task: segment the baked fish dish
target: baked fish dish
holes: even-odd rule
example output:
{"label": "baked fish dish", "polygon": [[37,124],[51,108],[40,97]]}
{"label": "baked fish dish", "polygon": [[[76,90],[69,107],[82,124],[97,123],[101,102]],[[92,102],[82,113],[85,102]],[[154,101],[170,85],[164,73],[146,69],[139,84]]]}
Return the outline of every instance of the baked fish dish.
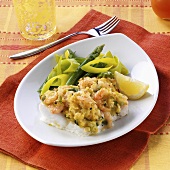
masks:
{"label": "baked fish dish", "polygon": [[86,77],[80,79],[77,86],[72,85],[68,85],[60,86],[51,90],[46,91],[41,97],[42,102],[40,105],[40,110],[42,114],[41,120],[48,124],[56,127],[62,129],[75,133],[81,136],[93,135],[97,134],[106,129],[113,127],[114,121],[128,114],[128,98],[124,95],[118,92],[115,80],[110,78],[100,78],[92,77],[94,78]]}

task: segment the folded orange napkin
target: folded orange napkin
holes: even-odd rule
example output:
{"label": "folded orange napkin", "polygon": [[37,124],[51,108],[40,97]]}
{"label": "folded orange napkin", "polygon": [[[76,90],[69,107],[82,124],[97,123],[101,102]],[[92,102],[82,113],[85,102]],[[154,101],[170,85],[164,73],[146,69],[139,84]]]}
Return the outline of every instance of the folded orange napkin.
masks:
{"label": "folded orange napkin", "polygon": [[[97,170],[104,169],[129,169],[139,157],[145,148],[147,144],[150,135],[156,132],[167,120],[170,114],[170,93],[169,95],[170,87],[170,75],[169,71],[170,65],[169,59],[170,51],[170,36],[150,33],[135,24],[122,20],[119,24],[111,33],[122,33],[128,36],[142,47],[150,57],[155,65],[158,73],[160,84],[160,92],[156,105],[151,113],[142,124],[127,134],[123,136],[105,143],[89,146],[70,148],[56,147],[43,144],[35,140],[26,133],[21,127],[17,121],[14,113],[13,106],[14,96],[17,88],[20,82],[27,72],[41,60],[49,54],[65,45],[69,44],[88,37],[87,35],[80,35],[72,38],[44,52],[28,66],[18,73],[7,78],[1,86],[0,89],[0,126],[1,124],[0,133],[0,151],[10,155],[27,164],[40,169],[55,170],[64,170],[77,169],[86,170],[93,169]],[[68,34],[76,31],[87,30],[98,25],[108,19],[110,17],[93,10],[86,14],[74,27],[64,34]]]}

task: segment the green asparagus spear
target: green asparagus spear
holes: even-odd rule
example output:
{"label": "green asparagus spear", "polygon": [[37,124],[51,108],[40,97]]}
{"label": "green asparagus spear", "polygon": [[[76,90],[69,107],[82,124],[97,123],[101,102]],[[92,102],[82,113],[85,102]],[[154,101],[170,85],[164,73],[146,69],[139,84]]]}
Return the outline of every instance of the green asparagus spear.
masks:
{"label": "green asparagus spear", "polygon": [[96,47],[92,53],[90,54],[89,55],[84,61],[71,76],[66,83],[66,85],[75,85],[79,79],[81,77],[85,75],[83,74],[87,73],[81,69],[81,67],[90,61],[94,60],[95,58],[99,56],[99,55],[103,49],[104,45],[103,45]]}
{"label": "green asparagus spear", "polygon": [[72,58],[76,60],[78,63],[82,64],[84,62],[85,58],[77,56],[75,53],[76,52],[74,52],[70,49],[68,49],[69,54],[69,58],[72,59]]}

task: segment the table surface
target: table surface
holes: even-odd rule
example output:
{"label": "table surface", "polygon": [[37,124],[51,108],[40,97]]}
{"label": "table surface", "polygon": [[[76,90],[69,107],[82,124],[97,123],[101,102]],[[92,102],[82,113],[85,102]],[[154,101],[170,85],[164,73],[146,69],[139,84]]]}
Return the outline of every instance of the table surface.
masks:
{"label": "table surface", "polygon": [[[57,22],[58,29],[56,35],[48,40],[41,42],[34,42],[35,46],[41,45],[50,41],[52,41],[60,36],[61,33],[66,31],[77,23],[89,10],[94,9],[110,16],[116,15],[118,18],[132,22],[138,25],[155,34],[165,34],[170,35],[170,21],[166,21],[159,18],[154,14],[151,7],[150,0],[61,0],[56,0]],[[12,61],[8,57],[12,54],[28,49],[33,43],[27,40],[26,40],[19,34],[19,30],[17,26],[15,15],[13,7],[12,0],[0,0],[0,67],[0,84],[9,76],[19,71],[29,64],[33,60],[38,57],[38,55],[21,60]],[[165,123],[161,129],[150,137],[149,142],[145,150],[137,161],[131,169],[134,170],[168,170],[170,166],[170,120]],[[0,152],[0,170],[18,170],[20,169],[33,170],[34,168],[24,164],[13,158]],[[15,41],[19,42],[20,48],[15,48]]]}

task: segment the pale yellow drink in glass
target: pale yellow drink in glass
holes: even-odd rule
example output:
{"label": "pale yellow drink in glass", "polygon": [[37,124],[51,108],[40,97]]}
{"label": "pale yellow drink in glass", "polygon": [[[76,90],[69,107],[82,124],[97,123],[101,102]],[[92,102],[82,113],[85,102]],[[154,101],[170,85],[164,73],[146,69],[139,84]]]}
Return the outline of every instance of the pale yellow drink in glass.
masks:
{"label": "pale yellow drink in glass", "polygon": [[56,17],[55,0],[13,0],[14,7],[18,22],[18,26],[20,30],[22,36],[27,39],[34,40],[43,40],[48,38],[53,35],[56,31]]}

